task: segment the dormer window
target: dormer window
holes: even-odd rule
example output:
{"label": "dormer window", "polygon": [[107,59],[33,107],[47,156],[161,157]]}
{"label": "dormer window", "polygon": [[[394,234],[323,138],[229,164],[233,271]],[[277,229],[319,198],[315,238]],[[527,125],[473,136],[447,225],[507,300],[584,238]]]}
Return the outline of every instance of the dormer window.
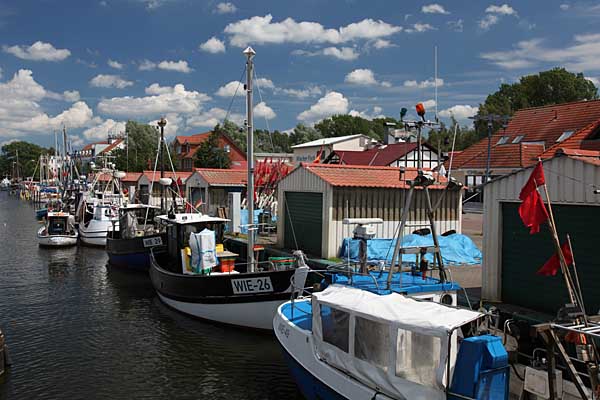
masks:
{"label": "dormer window", "polygon": [[514,144],[520,143],[524,137],[524,135],[519,135],[515,137],[512,142]]}
{"label": "dormer window", "polygon": [[508,141],[510,137],[508,136],[503,136],[498,140],[497,145],[499,145],[506,144]]}
{"label": "dormer window", "polygon": [[570,130],[568,131],[564,131],[561,135],[556,141],[557,142],[561,142],[567,139],[571,136],[572,136],[575,131],[574,130]]}

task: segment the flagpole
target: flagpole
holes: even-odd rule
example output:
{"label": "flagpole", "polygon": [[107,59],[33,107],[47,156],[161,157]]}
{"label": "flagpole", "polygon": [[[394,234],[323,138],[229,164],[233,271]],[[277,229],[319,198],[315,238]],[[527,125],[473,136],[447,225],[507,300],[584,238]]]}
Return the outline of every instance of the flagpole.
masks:
{"label": "flagpole", "polygon": [[549,216],[549,224],[552,235],[553,241],[556,248],[557,254],[558,254],[562,272],[564,277],[568,292],[571,303],[575,304],[579,303],[575,295],[574,294],[573,283],[569,273],[567,264],[563,254],[558,235],[556,228],[552,207],[547,186],[544,180],[543,188],[545,193],[548,206]]}

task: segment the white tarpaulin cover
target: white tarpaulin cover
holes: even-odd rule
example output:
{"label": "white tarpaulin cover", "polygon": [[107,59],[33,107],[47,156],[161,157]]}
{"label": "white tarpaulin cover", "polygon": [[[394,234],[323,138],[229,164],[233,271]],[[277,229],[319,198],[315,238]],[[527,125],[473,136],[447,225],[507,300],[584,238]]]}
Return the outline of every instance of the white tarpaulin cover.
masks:
{"label": "white tarpaulin cover", "polygon": [[[313,336],[319,358],[331,365],[346,372],[362,383],[396,398],[415,399],[445,399],[446,366],[449,354],[452,372],[457,350],[457,332],[452,330],[479,318],[482,314],[474,311],[458,309],[428,301],[419,301],[396,293],[380,295],[348,286],[331,285],[322,292],[314,293],[312,299],[313,321]],[[448,345],[449,339],[452,344],[449,352]]]}
{"label": "white tarpaulin cover", "polygon": [[418,301],[412,298],[396,293],[392,293],[388,295],[378,295],[371,292],[347,286],[337,285],[331,285],[322,292],[314,293],[313,297],[319,302],[336,308],[350,311],[367,316],[370,318],[389,323],[410,331],[420,332],[427,335],[447,338],[450,331],[482,316],[479,312],[463,309],[458,309],[429,301]]}
{"label": "white tarpaulin cover", "polygon": [[216,252],[216,243],[215,232],[209,229],[205,229],[199,233],[190,233],[189,243],[191,250],[191,265],[193,273],[209,273],[213,267],[217,265]]}

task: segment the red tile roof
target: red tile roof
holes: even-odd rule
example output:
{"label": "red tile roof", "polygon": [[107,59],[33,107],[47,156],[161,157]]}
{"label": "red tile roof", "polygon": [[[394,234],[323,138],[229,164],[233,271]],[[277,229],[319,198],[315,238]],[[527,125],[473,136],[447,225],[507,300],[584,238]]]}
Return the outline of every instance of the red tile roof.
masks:
{"label": "red tile roof", "polygon": [[117,139],[114,141],[102,150],[101,150],[99,154],[108,153],[109,153],[118,146],[125,140],[123,139]]}
{"label": "red tile roof", "polygon": [[[492,146],[490,161],[491,168],[521,168],[529,166],[535,163],[538,157],[544,151],[544,146],[540,144],[519,143],[515,144],[510,143],[508,144]],[[462,168],[484,169],[487,165],[487,146],[485,151],[477,154],[470,159],[463,161]]]}
{"label": "red tile roof", "polygon": [[370,149],[362,151],[337,151],[333,152],[339,157],[340,164],[350,165],[383,166],[387,166],[391,164],[416,148],[418,144],[414,143],[399,143]]}
{"label": "red tile roof", "polygon": [[569,156],[569,158],[577,160],[596,166],[600,166],[600,158],[598,157],[577,156]]}
{"label": "red tile roof", "polygon": [[[401,168],[395,167],[373,166],[356,166],[325,164],[308,164],[302,163],[298,168],[304,168],[308,171],[316,175],[333,186],[340,187],[365,187],[388,188],[397,188],[406,189],[410,187],[405,181],[414,179],[417,175],[417,168],[406,168],[404,174],[400,177]],[[448,179],[435,173],[434,175],[440,183],[446,183]],[[429,186],[433,189],[440,189],[445,188],[445,185],[439,184]]]}
{"label": "red tile roof", "polygon": [[136,172],[127,172],[125,177],[120,180],[123,182],[137,182],[142,175],[142,173]]}
{"label": "red tile roof", "polygon": [[104,144],[108,144],[108,142],[104,141],[100,142],[97,142],[88,144],[84,146],[81,150],[84,151],[88,150],[92,150],[92,149],[95,145]]}
{"label": "red tile roof", "polygon": [[544,158],[551,158],[556,154],[559,149],[571,149],[594,150],[592,151],[600,150],[600,140],[594,139],[600,131],[600,119],[584,127],[576,132],[564,141],[555,144],[544,152],[541,157]]}
{"label": "red tile roof", "polygon": [[242,161],[232,160],[231,164],[230,165],[230,169],[238,170],[242,170],[246,171],[248,167],[248,164],[246,160]]}
{"label": "red tile roof", "polygon": [[189,143],[191,145],[198,145],[202,143],[206,140],[207,140],[210,135],[213,131],[209,131],[207,132],[201,133],[185,136],[177,136],[176,135],[175,140],[181,144]]}
{"label": "red tile roof", "polygon": [[[592,100],[524,109],[517,111],[505,129],[501,129],[492,135],[492,153],[499,151],[503,147],[511,145],[513,140],[518,136],[523,136],[521,143],[534,142],[543,143],[545,149],[548,149],[556,144],[557,139],[566,131],[578,131],[591,124],[600,120],[600,100]],[[487,159],[487,138],[484,138],[459,154],[455,154],[452,166],[460,169],[475,168],[472,164],[480,164],[479,159]],[[522,166],[522,153],[515,152],[511,160],[503,160],[501,165],[491,164],[492,168],[504,168],[508,167],[515,168]],[[501,145],[496,143],[504,136],[509,137],[505,144]],[[531,148],[526,150],[530,156],[535,149]]]}
{"label": "red tile roof", "polygon": [[[164,176],[168,178],[175,179],[180,178],[184,184],[190,176],[191,176],[192,172],[183,172],[179,171],[174,173],[171,171],[165,171]],[[161,174],[160,171],[144,170],[143,175],[149,179],[152,183],[153,176],[156,183],[160,178]]]}
{"label": "red tile roof", "polygon": [[245,186],[247,182],[247,170],[227,169],[196,168],[195,170],[210,186]]}

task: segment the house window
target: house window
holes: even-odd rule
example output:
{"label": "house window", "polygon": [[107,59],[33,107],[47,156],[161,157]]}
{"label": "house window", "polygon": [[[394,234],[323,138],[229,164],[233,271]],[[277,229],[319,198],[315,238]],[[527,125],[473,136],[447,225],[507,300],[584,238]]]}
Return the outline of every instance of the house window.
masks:
{"label": "house window", "polygon": [[508,136],[503,136],[498,140],[497,144],[499,145],[506,144],[508,141],[510,137]]}
{"label": "house window", "polygon": [[557,142],[561,142],[569,138],[574,132],[574,130],[567,130],[569,131],[564,131],[561,135],[556,141]]}
{"label": "house window", "polygon": [[524,137],[524,135],[519,135],[515,137],[512,142],[514,144],[520,143]]}

